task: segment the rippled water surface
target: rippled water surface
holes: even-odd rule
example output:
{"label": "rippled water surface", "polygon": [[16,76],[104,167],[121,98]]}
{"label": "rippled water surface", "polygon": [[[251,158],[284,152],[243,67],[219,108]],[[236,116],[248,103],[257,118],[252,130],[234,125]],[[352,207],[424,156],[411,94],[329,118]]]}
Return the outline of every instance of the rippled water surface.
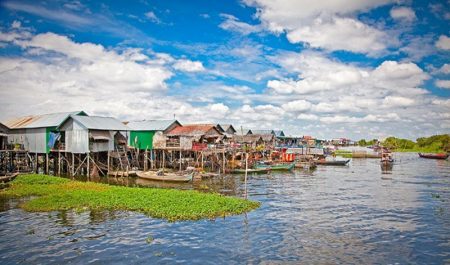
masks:
{"label": "rippled water surface", "polygon": [[[29,213],[17,208],[18,200],[0,201],[0,264],[24,263],[29,264],[70,263],[75,264],[98,263],[170,264],[176,262],[194,264],[223,264],[322,263],[369,264],[377,263],[422,264],[450,264],[450,161],[419,159],[416,154],[396,154],[397,162],[390,171],[382,171],[377,160],[355,159],[346,167],[320,167],[313,172],[297,171],[293,173],[283,173],[250,176],[248,182],[249,198],[263,203],[260,208],[245,215],[234,216],[223,219],[171,223],[132,212],[73,212]],[[233,196],[243,196],[244,189],[243,176],[224,176],[213,179],[177,186],[178,188],[214,191]],[[100,181],[133,186],[166,186],[159,183],[137,181],[133,179],[104,179]]]}

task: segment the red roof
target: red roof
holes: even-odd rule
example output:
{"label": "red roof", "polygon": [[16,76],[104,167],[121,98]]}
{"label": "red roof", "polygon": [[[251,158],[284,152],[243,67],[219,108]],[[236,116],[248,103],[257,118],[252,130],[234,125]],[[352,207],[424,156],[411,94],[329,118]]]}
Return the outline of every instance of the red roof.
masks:
{"label": "red roof", "polygon": [[201,136],[206,134],[215,135],[223,135],[216,129],[215,125],[209,124],[193,124],[189,125],[185,125],[177,127],[167,133],[167,135],[172,136],[181,136],[179,135],[188,136]]}

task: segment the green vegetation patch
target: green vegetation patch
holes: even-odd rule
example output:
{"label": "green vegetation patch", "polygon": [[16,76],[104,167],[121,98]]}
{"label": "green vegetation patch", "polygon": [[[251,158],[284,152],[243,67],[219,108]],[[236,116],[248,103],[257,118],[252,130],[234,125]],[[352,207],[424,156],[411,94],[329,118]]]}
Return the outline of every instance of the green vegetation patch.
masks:
{"label": "green vegetation patch", "polygon": [[44,175],[21,175],[16,178],[7,189],[0,191],[0,197],[12,197],[39,196],[19,206],[28,211],[49,211],[74,209],[79,210],[88,209],[111,210],[125,210],[141,212],[152,217],[166,219],[170,221],[187,220],[197,220],[205,218],[213,218],[238,214],[250,211],[259,207],[261,203],[243,199],[214,194],[172,189],[138,188],[122,187],[90,182],[82,182]]}

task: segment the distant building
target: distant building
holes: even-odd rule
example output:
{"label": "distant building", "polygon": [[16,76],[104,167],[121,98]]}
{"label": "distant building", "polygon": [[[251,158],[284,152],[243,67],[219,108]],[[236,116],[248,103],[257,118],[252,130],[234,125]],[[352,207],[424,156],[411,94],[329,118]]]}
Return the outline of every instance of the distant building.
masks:
{"label": "distant building", "polygon": [[219,130],[220,131],[224,134],[231,135],[233,135],[237,133],[236,129],[230,124],[217,124],[216,126]]}

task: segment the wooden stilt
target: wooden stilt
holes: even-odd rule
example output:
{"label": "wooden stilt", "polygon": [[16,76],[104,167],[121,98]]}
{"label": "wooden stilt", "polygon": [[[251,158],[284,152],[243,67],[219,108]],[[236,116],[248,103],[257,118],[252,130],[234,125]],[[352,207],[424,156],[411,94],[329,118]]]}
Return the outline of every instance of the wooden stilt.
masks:
{"label": "wooden stilt", "polygon": [[62,152],[58,151],[58,176],[62,175],[61,174],[61,153]]}
{"label": "wooden stilt", "polygon": [[225,152],[223,149],[222,154],[222,164],[223,162],[222,167],[222,172],[225,172]]}
{"label": "wooden stilt", "polygon": [[146,148],[144,155],[144,171],[147,171],[148,169],[148,151]]}
{"label": "wooden stilt", "polygon": [[163,149],[162,152],[162,166],[164,172],[165,166],[165,153]]}
{"label": "wooden stilt", "polygon": [[90,175],[90,155],[91,154],[87,153],[87,176],[89,179]]}
{"label": "wooden stilt", "polygon": [[110,171],[110,151],[108,151],[107,154],[107,175],[109,175]]}
{"label": "wooden stilt", "polygon": [[202,150],[201,153],[201,167],[203,171],[204,165],[204,155]]}
{"label": "wooden stilt", "polygon": [[180,147],[179,160],[179,171],[181,171],[182,165],[182,152]]}
{"label": "wooden stilt", "polygon": [[72,159],[71,172],[71,176],[74,176],[75,174],[75,156],[73,152],[72,154]]}
{"label": "wooden stilt", "polygon": [[47,152],[45,155],[45,174],[49,174],[49,157]]}

